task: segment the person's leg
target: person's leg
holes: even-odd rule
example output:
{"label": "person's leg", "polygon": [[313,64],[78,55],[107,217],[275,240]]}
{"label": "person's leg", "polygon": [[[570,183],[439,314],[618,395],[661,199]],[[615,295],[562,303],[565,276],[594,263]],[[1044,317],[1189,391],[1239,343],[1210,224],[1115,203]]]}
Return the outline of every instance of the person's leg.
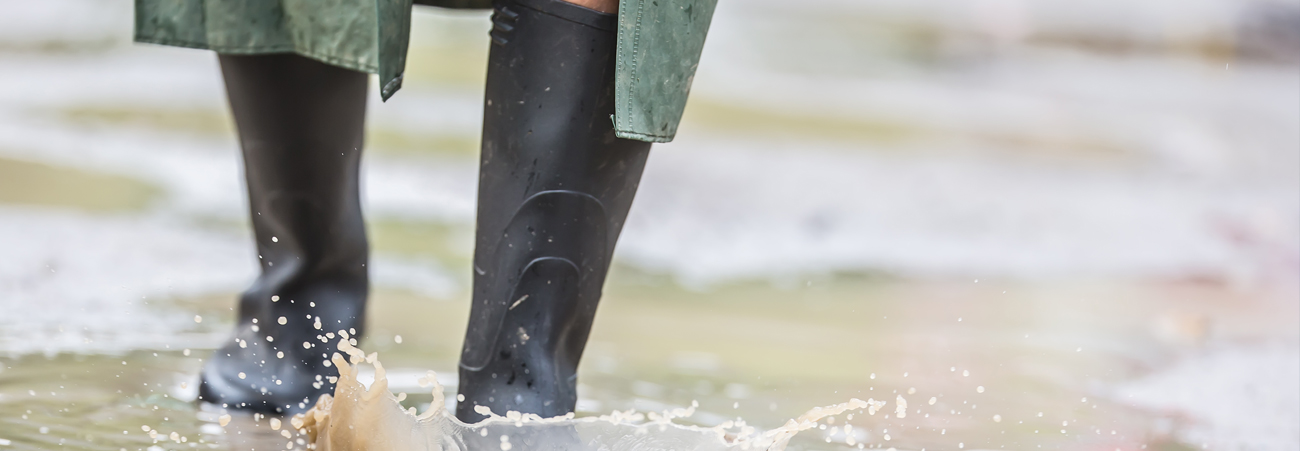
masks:
{"label": "person's leg", "polygon": [[483,418],[475,406],[483,406],[498,414],[514,411],[552,417],[573,411],[576,400],[576,368],[588,336],[614,247],[634,196],[651,144],[616,138],[613,131],[616,16],[558,0],[510,0],[499,3],[493,17],[482,143],[472,312],[460,364],[460,401],[455,414],[466,422]]}
{"label": "person's leg", "polygon": [[324,343],[317,336],[346,329],[351,336],[362,333],[368,284],[366,263],[368,248],[361,214],[358,187],[368,76],[292,54],[248,56],[220,55],[220,62],[243,153],[253,229],[262,272],[240,299],[235,336],[212,355],[203,368],[200,396],[205,401],[264,412],[296,412],[312,406],[321,393],[333,393],[327,377],[338,372],[323,365],[335,351],[337,338]]}
{"label": "person's leg", "polygon": [[604,13],[616,14],[618,12],[619,0],[563,0],[563,1]]}

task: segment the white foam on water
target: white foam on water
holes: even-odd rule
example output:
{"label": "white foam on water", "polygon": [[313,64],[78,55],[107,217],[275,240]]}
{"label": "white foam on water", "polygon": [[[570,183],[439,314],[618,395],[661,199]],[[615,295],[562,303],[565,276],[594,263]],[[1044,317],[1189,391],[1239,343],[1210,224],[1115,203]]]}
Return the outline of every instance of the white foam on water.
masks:
{"label": "white foam on water", "polygon": [[[617,254],[627,262],[700,285],[740,278],[791,278],[836,271],[876,271],[916,276],[1091,277],[1211,277],[1249,284],[1277,277],[1293,278],[1300,265],[1300,181],[1296,179],[1297,110],[1277,98],[1295,98],[1294,68],[1256,65],[1234,68],[1229,78],[1207,71],[1205,63],[1163,56],[1135,59],[1061,51],[1020,52],[990,59],[988,66],[898,71],[801,72],[771,65],[768,51],[794,51],[752,38],[770,21],[792,19],[780,1],[721,5],[693,91],[696,98],[750,109],[911,125],[932,134],[914,143],[838,144],[810,135],[791,140],[749,139],[738,133],[722,137],[686,123],[678,143],[656,146]],[[0,153],[13,157],[127,175],[165,187],[162,207],[179,214],[241,218],[245,213],[234,138],[214,139],[124,124],[95,128],[32,112],[91,105],[165,111],[170,107],[225,112],[219,72],[211,53],[137,44],[91,54],[5,53],[0,69]],[[373,155],[366,158],[364,189],[368,216],[473,225],[476,168],[464,157],[415,158]],[[1027,9],[1038,27],[1080,27],[1110,36],[1116,27],[1140,34],[1154,29],[1132,17],[1155,17],[1223,31],[1236,2],[1200,0],[1191,8],[1168,0],[1135,6],[1113,0],[1082,8],[1070,2],[993,5]],[[413,87],[389,103],[371,103],[372,123],[414,134],[436,131],[475,135],[481,110],[478,93]],[[961,138],[985,134],[1004,135],[1049,143],[1098,142],[1127,151],[1120,162],[1059,164],[1047,161],[1009,154],[996,145]],[[978,25],[943,0],[850,6],[862,14],[941,22],[937,27],[959,35]],[[100,14],[111,27],[86,28],[88,34],[129,29],[129,14]],[[57,18],[53,7],[31,6],[16,12],[35,22]],[[73,28],[56,25],[47,28],[55,40]],[[816,15],[792,17],[804,23],[821,23]]]}
{"label": "white foam on water", "polygon": [[1253,450],[1300,449],[1300,382],[1300,349],[1292,342],[1247,346],[1229,346],[1192,357],[1163,370],[1115,388],[1110,394],[1116,401],[1151,410],[1176,418],[1191,418],[1191,424],[1182,425],[1174,432],[1183,443],[1212,449]]}
{"label": "white foam on water", "polygon": [[[86,353],[118,353],[138,349],[161,349],[206,348],[224,339],[229,330],[212,320],[197,324],[193,311],[176,306],[175,299],[234,294],[245,287],[255,276],[256,258],[247,235],[198,226],[180,219],[158,215],[134,216],[84,214],[53,209],[4,207],[0,209],[0,246],[5,257],[0,259],[0,312],[0,355],[71,352]],[[371,276],[376,286],[404,290],[443,298],[459,290],[459,283],[434,261],[380,257],[371,261]],[[234,305],[233,295],[222,307]]]}
{"label": "white foam on water", "polygon": [[1009,163],[981,158],[926,158],[814,151],[793,152],[718,140],[694,140],[694,144],[708,149],[676,149],[654,153],[620,243],[619,256],[638,266],[672,273],[692,285],[752,276],[775,278],[830,271],[874,270],[911,276],[979,276],[1045,279],[1068,277],[1177,277],[1185,275],[1209,275],[1248,283],[1273,277],[1294,266],[1300,237],[1300,192],[1288,183],[1223,189],[1223,185],[1160,174],[1123,174],[1112,170]]}
{"label": "white foam on water", "polygon": [[135,349],[162,349],[166,343],[176,350],[189,347],[204,348],[220,340],[227,331],[213,332],[211,328],[194,322],[194,312],[166,308],[172,298],[234,291],[250,278],[252,266],[247,245],[232,237],[159,219],[90,215],[59,211],[5,208],[0,209],[0,249],[4,249],[4,258],[0,260],[0,309],[7,313],[0,316],[0,354],[55,353],[66,351],[86,353],[115,353]]}

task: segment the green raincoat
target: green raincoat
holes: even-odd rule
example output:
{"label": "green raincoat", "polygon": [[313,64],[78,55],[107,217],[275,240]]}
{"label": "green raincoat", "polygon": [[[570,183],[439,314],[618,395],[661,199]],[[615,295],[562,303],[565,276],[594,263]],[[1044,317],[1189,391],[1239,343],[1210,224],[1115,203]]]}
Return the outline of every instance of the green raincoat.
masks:
{"label": "green raincoat", "polygon": [[[294,53],[342,67],[379,75],[382,99],[389,98],[401,87],[410,32],[412,0],[135,0],[135,41],[207,49],[228,54]],[[617,52],[615,133],[620,137],[652,142],[670,142],[676,133],[717,0],[620,0]],[[457,8],[490,8],[491,0],[421,0],[417,3]]]}

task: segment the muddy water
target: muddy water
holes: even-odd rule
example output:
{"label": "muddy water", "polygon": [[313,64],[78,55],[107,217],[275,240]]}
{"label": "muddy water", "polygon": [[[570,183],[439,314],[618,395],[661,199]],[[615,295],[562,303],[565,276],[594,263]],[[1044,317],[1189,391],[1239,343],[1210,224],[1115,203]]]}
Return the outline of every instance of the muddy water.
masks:
{"label": "muddy water", "polygon": [[[473,410],[488,417],[475,424],[462,423],[442,407],[445,393],[432,370],[420,380],[421,385],[432,385],[430,407],[422,415],[414,408],[404,409],[400,402],[406,398],[405,392],[396,396],[390,393],[385,369],[375,353],[368,355],[349,343],[345,331],[340,331],[339,352],[331,359],[338,372],[338,387],[333,395],[325,395],[308,411],[291,419],[289,425],[317,450],[341,450],[381,449],[399,451],[480,449],[579,450],[693,450],[762,449],[782,451],[797,433],[834,423],[834,416],[844,414],[850,421],[855,413],[874,415],[886,405],[885,401],[852,399],[838,405],[817,407],[777,428],[760,432],[740,419],[723,423],[710,428],[679,424],[674,420],[691,418],[699,404],[657,412],[640,413],[631,410],[578,419],[573,413],[549,418],[515,411],[497,413],[481,405]],[[361,365],[373,365],[373,378],[368,388],[359,381]],[[846,445],[857,445],[851,426],[846,424],[841,430]],[[908,411],[906,401],[900,396],[896,400],[896,416],[903,419]],[[295,432],[282,433],[288,448],[294,447]],[[271,419],[271,429],[284,427],[279,420]]]}
{"label": "muddy water", "polygon": [[[1276,341],[1293,333],[1297,311],[1278,316],[1280,301],[1195,285],[1067,284],[1035,285],[981,281],[926,283],[849,278],[815,280],[801,287],[778,288],[762,283],[728,285],[705,292],[688,292],[624,270],[616,272],[580,372],[580,418],[631,409],[650,413],[699,406],[679,423],[709,428],[741,418],[760,432],[777,428],[812,407],[843,402],[851,398],[886,400],[885,414],[845,417],[795,436],[792,449],[849,449],[842,427],[851,425],[853,441],[872,447],[911,449],[1038,449],[1133,449],[1143,446],[1180,450],[1179,430],[1199,428],[1199,420],[1178,412],[1132,405],[1124,396],[1151,396],[1152,391],[1129,382],[1169,364],[1213,354],[1227,343]],[[207,349],[162,350],[108,356],[34,355],[0,360],[0,435],[12,449],[47,449],[59,443],[66,449],[188,449],[196,444],[213,449],[283,449],[286,440],[265,420],[236,415],[224,429],[218,411],[193,404],[193,378]],[[454,363],[466,312],[463,302],[383,291],[376,294],[372,336],[360,346],[380,352],[392,393],[406,393],[401,405],[425,414],[435,400],[419,382],[429,368],[440,372],[450,394],[455,388]],[[1232,381],[1183,378],[1180,383],[1233,390]],[[907,403],[906,417],[892,416],[900,397]],[[214,314],[205,319],[223,325],[227,318]],[[361,373],[361,382],[373,383],[373,374]],[[1260,362],[1247,360],[1235,364],[1258,367]],[[162,433],[156,440],[141,427]],[[167,438],[174,431],[183,442]]]}
{"label": "muddy water", "polygon": [[[886,2],[823,0],[815,4],[756,0],[722,3],[677,143],[656,146],[580,371],[578,417],[697,408],[677,423],[711,429],[742,417],[758,434],[776,429],[810,409],[855,398],[889,403],[875,415],[838,416],[792,438],[791,449],[897,448],[902,449],[1295,449],[1300,447],[1300,306],[1295,273],[1300,266],[1300,152],[1294,45],[1259,27],[1295,12],[1290,2],[1097,2],[1082,10],[1067,0]],[[285,449],[284,424],[194,404],[194,377],[204,358],[228,331],[235,295],[250,279],[255,257],[248,244],[236,148],[211,54],[128,44],[129,3],[94,0],[51,0],[0,5],[0,351],[0,449]],[[370,110],[366,204],[375,256],[371,331],[359,346],[382,355],[389,387],[406,407],[429,413],[438,403],[419,379],[434,369],[450,394],[465,325],[486,18],[479,14],[418,14],[404,93]]]}

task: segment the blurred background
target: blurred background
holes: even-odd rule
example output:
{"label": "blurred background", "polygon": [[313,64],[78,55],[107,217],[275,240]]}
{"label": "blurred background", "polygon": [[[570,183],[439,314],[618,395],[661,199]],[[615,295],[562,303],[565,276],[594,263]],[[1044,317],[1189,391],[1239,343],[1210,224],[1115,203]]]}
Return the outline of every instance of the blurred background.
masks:
{"label": "blurred background", "polygon": [[[772,428],[812,407],[856,398],[907,399],[908,416],[856,416],[852,440],[876,449],[1295,450],[1300,444],[1300,0],[721,0],[677,141],[654,147],[580,372],[580,415],[623,409],[656,410],[701,403],[693,422],[710,426],[740,416],[759,428]],[[0,449],[251,449],[192,403],[200,361],[229,333],[236,295],[253,279],[255,266],[238,150],[215,57],[211,52],[131,44],[132,4],[124,0],[0,0]],[[467,315],[481,101],[488,43],[486,14],[417,9],[404,89],[386,104],[371,93],[364,191],[373,255],[370,351],[380,351],[395,389],[412,392],[406,403],[424,410],[432,399],[414,381],[430,368],[451,388]],[[843,429],[807,431],[793,445],[799,449],[850,449]],[[159,441],[140,431],[143,423],[164,433]]]}

